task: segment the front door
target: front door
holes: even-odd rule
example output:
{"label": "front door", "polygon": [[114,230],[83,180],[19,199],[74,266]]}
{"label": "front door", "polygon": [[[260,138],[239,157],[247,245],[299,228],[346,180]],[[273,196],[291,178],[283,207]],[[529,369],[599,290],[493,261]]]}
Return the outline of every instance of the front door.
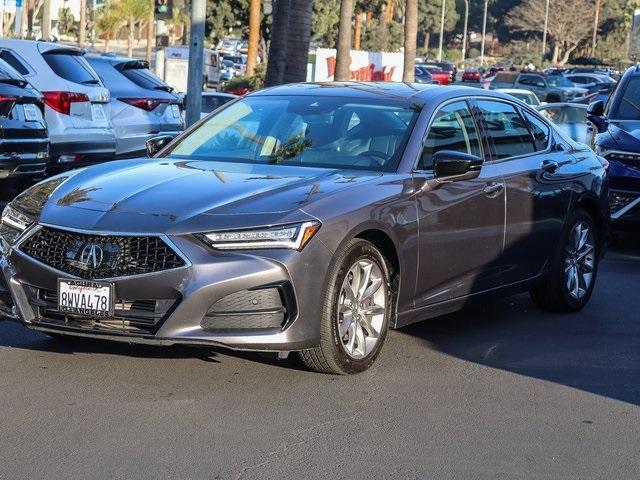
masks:
{"label": "front door", "polygon": [[462,176],[458,178],[436,178],[433,167],[433,153],[444,150],[452,150],[474,155],[483,158],[484,150],[477,126],[467,102],[459,101],[442,106],[437,112],[425,138],[423,152],[415,176],[425,182],[417,197],[419,232],[419,256],[416,286],[416,308],[445,301],[493,288],[500,284],[501,258],[504,238],[505,218],[505,202],[504,183],[498,167],[488,162],[483,165],[478,175],[473,178]]}

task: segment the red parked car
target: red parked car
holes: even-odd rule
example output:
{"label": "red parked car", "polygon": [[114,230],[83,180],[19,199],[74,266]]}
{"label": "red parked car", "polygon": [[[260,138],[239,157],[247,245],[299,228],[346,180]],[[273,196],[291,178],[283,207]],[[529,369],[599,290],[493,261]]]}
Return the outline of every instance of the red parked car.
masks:
{"label": "red parked car", "polygon": [[462,81],[465,82],[480,82],[481,80],[481,75],[482,77],[480,70],[477,68],[468,68],[466,69],[465,69],[462,75]]}
{"label": "red parked car", "polygon": [[448,71],[445,71],[439,67],[432,65],[425,64],[416,65],[417,68],[427,71],[431,75],[433,80],[437,81],[441,85],[447,85],[453,82],[452,73]]}

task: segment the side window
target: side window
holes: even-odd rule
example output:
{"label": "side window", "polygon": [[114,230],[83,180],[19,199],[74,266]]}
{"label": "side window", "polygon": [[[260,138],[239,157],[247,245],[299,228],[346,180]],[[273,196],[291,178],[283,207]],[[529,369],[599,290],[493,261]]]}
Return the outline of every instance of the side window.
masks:
{"label": "side window", "polygon": [[523,111],[525,118],[529,125],[531,131],[533,135],[534,139],[535,146],[537,151],[544,150],[548,147],[550,133],[550,127],[540,119],[536,116],[526,111]]}
{"label": "side window", "polygon": [[531,77],[521,77],[518,79],[518,83],[524,85],[532,85],[533,83]]}
{"label": "side window", "polygon": [[0,50],[0,58],[7,63],[22,75],[29,75],[29,70],[15,55],[10,52],[6,50]]}
{"label": "side window", "polygon": [[524,120],[513,105],[503,102],[484,100],[477,100],[478,106],[482,112],[485,125],[492,137],[497,159],[501,159],[529,154],[535,152],[533,141],[526,124]]}
{"label": "side window", "polygon": [[422,154],[418,166],[419,170],[433,169],[433,154],[442,150],[450,150],[481,156],[479,136],[469,108],[465,102],[456,102],[442,107],[435,116],[425,140]]}

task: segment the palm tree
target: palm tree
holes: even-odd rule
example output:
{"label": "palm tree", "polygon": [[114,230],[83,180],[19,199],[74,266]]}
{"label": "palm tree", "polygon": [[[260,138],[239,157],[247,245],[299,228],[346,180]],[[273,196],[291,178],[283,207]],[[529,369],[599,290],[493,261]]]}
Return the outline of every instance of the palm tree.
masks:
{"label": "palm tree", "polygon": [[261,0],[251,0],[249,11],[249,32],[247,58],[246,74],[251,76],[254,75],[257,60],[260,37],[261,4]]}
{"label": "palm tree", "polygon": [[127,27],[127,54],[129,57],[133,57],[133,47],[136,23],[147,18],[149,9],[152,5],[148,2],[137,0],[120,0],[117,4],[117,8],[122,18],[126,21]]}
{"label": "palm tree", "polygon": [[83,49],[85,45],[86,35],[86,0],[80,0],[79,24],[78,31],[78,46]]}
{"label": "palm tree", "polygon": [[147,26],[146,59],[149,62],[151,62],[153,44],[155,39],[155,19],[154,4],[154,0],[146,0],[149,2]]}
{"label": "palm tree", "polygon": [[403,80],[404,82],[411,83],[415,81],[415,65],[416,49],[418,22],[418,7],[417,0],[406,0],[405,12],[404,49],[404,57]]}
{"label": "palm tree", "polygon": [[118,9],[114,4],[108,2],[97,12],[96,23],[96,28],[105,41],[104,49],[105,53],[109,51],[109,43],[111,39],[115,38],[122,25],[123,21],[119,14]]}
{"label": "palm tree", "polygon": [[334,78],[335,81],[346,81],[350,79],[350,68],[351,58],[350,54],[351,46],[351,23],[353,12],[353,5],[352,0],[341,0],[338,33],[336,61],[336,66]]}

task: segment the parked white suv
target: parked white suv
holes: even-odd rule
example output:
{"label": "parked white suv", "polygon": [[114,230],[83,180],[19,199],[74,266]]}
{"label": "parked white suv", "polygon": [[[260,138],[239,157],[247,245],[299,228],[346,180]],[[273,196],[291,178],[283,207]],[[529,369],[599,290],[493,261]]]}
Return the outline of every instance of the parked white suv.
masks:
{"label": "parked white suv", "polygon": [[76,47],[39,41],[0,39],[0,58],[9,64],[26,78],[32,86],[41,91],[45,100],[45,119],[48,126],[51,143],[51,166],[54,170],[114,159],[116,144],[114,133],[109,118],[109,92],[103,85],[97,74],[84,58],[84,52]]}

